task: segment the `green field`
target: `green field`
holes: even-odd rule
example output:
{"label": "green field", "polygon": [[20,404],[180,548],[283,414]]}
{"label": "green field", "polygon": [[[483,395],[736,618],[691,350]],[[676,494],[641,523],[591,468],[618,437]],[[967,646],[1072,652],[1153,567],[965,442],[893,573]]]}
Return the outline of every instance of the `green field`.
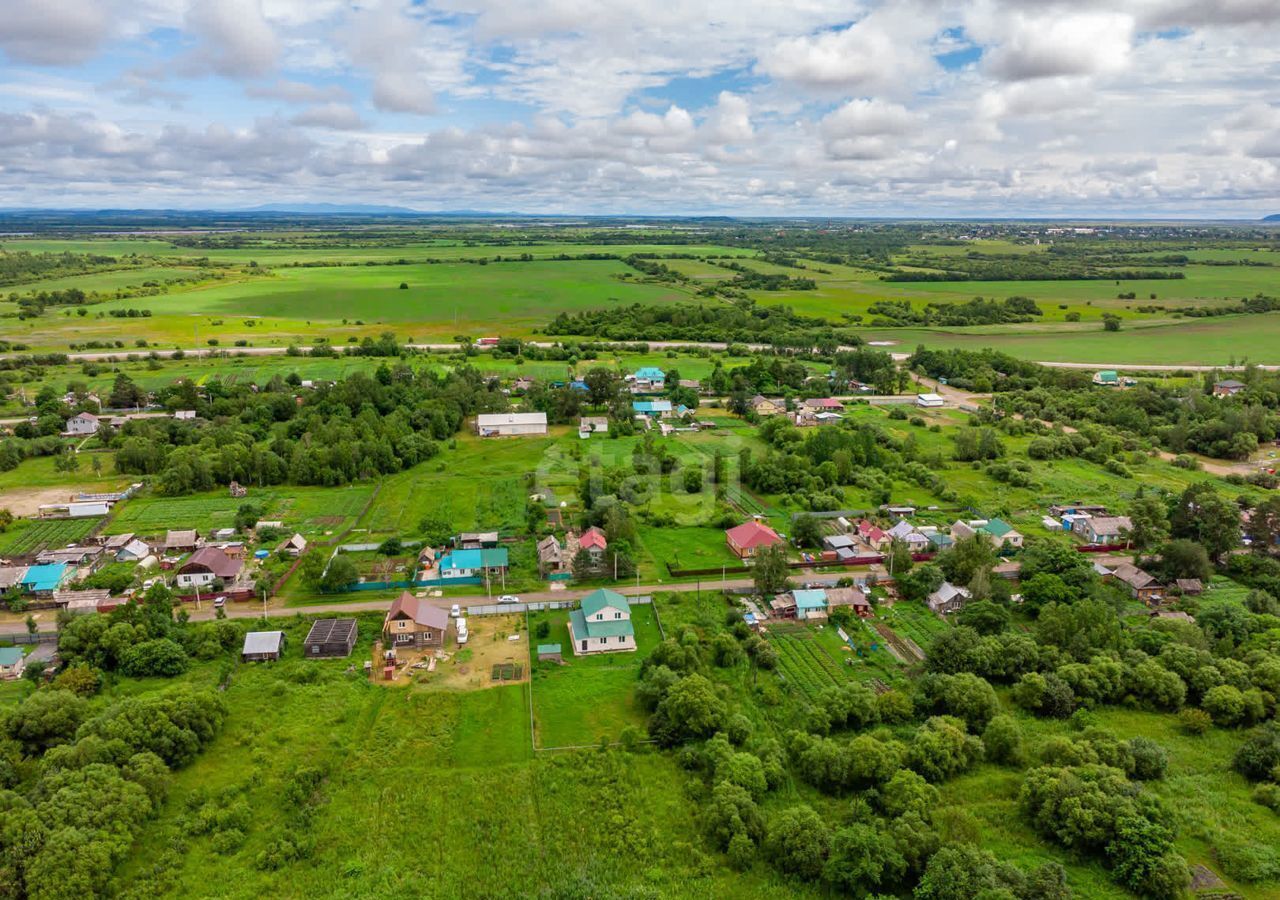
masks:
{"label": "green field", "polygon": [[233,526],[235,515],[241,505],[252,503],[263,507],[262,519],[282,521],[287,529],[309,535],[335,534],[351,526],[375,492],[370,484],[336,488],[298,487],[251,489],[247,498],[232,498],[224,491],[217,494],[176,497],[142,496],[123,503],[113,515],[106,529],[107,533],[133,533],[155,535],[171,529],[195,528],[203,532]]}
{"label": "green field", "polygon": [[10,527],[8,531],[0,533],[0,556],[35,554],[46,549],[56,549],[79,541],[102,522],[101,518],[79,518],[73,519],[21,520]]}
{"label": "green field", "polygon": [[[603,737],[615,742],[627,726],[643,729],[645,716],[634,700],[640,664],[661,638],[652,605],[632,605],[631,612],[636,633],[637,649],[634,653],[610,653],[582,656],[574,653],[567,626],[568,610],[547,611],[530,614],[530,626],[535,629],[542,620],[548,622],[551,629],[548,638],[530,638],[531,689],[533,697],[534,735],[539,749],[598,744]],[[536,645],[546,643],[561,644],[564,664],[536,661]]]}

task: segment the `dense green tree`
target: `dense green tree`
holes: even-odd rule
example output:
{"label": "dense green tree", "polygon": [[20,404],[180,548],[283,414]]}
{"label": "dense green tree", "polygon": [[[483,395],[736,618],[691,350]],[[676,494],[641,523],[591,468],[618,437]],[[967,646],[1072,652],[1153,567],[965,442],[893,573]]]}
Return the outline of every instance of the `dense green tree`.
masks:
{"label": "dense green tree", "polygon": [[780,811],[769,820],[766,850],[773,863],[782,871],[809,880],[816,880],[821,874],[827,860],[831,839],[828,827],[821,817],[809,806],[796,806]]}

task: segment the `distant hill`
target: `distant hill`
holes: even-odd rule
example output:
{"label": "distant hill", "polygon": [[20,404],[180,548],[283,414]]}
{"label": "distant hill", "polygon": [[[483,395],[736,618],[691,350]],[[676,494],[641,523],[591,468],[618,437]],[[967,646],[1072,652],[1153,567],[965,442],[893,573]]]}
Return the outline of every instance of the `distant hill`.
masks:
{"label": "distant hill", "polygon": [[1280,214],[1272,214],[1274,215],[1269,215],[1263,218],[1262,221],[1267,222],[1280,222]]}
{"label": "distant hill", "polygon": [[266,212],[312,214],[389,214],[418,215],[422,212],[407,207],[357,204],[309,203],[275,203],[262,205],[243,210],[247,212]]}

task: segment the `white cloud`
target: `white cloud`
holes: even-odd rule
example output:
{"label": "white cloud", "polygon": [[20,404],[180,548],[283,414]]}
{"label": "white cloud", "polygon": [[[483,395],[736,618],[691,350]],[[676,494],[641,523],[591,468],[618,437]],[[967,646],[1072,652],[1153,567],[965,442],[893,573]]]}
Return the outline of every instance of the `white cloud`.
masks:
{"label": "white cloud", "polygon": [[194,58],[220,75],[231,78],[251,78],[269,73],[274,67],[279,51],[279,45],[273,30],[264,17],[261,0],[216,0],[216,2],[196,2],[187,14],[187,28],[201,40]]}
{"label": "white cloud", "polygon": [[1080,76],[1118,72],[1124,70],[1128,62],[1134,28],[1134,18],[1129,14],[1096,12],[1066,13],[1052,11],[1043,15],[1014,14],[995,48],[985,59],[985,69],[998,78],[1013,81],[1064,76]]}
{"label": "white cloud", "polygon": [[246,86],[245,93],[250,97],[266,99],[275,99],[291,103],[312,103],[345,101],[351,96],[349,91],[337,85],[322,85],[287,79],[280,79],[270,84],[254,84]]}
{"label": "white cloud", "polygon": [[108,35],[110,18],[104,4],[95,0],[49,0],[45,2],[27,2],[16,0],[5,5],[0,15],[0,51],[15,61],[40,65],[64,65],[82,62],[95,55],[102,40]]}
{"label": "white cloud", "polygon": [[333,102],[310,107],[290,118],[292,124],[311,127],[317,127],[334,130],[356,130],[365,128],[366,124],[356,110],[348,104]]}

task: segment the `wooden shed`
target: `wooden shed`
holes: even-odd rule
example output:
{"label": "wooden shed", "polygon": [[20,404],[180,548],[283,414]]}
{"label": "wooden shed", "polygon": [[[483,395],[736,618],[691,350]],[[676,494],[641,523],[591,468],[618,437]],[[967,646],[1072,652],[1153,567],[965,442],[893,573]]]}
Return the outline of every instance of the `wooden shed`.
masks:
{"label": "wooden shed", "polygon": [[266,631],[262,632],[250,632],[246,634],[242,651],[242,661],[275,661],[281,658],[285,641],[285,634],[281,631]]}
{"label": "wooden shed", "polygon": [[351,617],[339,619],[321,619],[314,622],[309,631],[304,646],[304,655],[308,658],[333,658],[350,656],[357,636],[357,621]]}

